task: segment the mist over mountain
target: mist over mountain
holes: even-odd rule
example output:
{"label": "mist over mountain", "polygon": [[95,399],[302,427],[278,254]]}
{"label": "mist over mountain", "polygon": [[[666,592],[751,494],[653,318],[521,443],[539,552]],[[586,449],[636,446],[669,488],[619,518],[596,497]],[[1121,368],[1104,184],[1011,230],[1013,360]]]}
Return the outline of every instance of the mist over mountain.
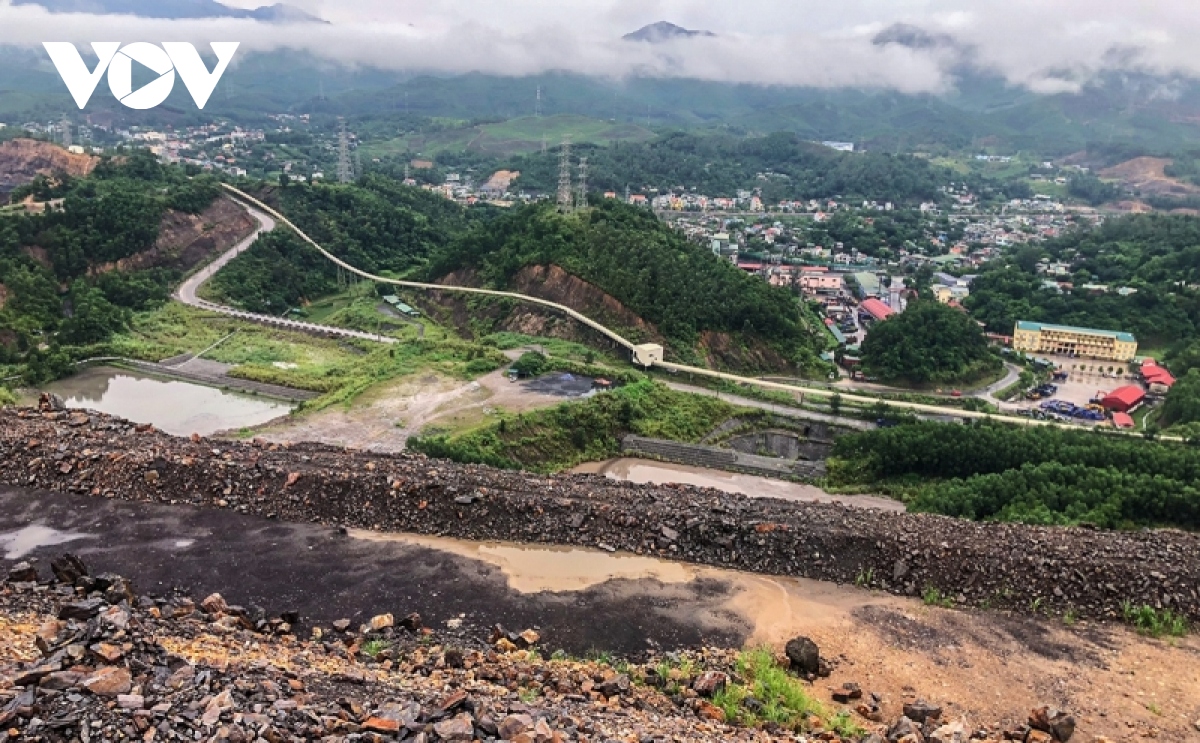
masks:
{"label": "mist over mountain", "polygon": [[660,21],[645,26],[633,32],[624,35],[622,39],[626,41],[632,41],[656,43],[683,38],[706,37],[716,37],[714,33],[704,30],[690,30],[666,21]]}
{"label": "mist over mountain", "polygon": [[131,15],[147,18],[172,19],[241,18],[276,23],[325,23],[325,21],[298,8],[281,3],[250,9],[234,8],[213,0],[13,0],[12,5],[34,5],[42,7],[53,13],[81,13],[103,15],[118,14]]}

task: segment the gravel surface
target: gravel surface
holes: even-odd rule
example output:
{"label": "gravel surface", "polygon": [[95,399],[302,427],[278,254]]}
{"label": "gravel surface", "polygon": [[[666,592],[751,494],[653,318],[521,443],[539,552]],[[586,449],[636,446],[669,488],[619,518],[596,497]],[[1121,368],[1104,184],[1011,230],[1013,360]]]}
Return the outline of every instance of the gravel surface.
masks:
{"label": "gravel surface", "polygon": [[[945,714],[942,705],[917,699],[904,703],[901,717],[886,724],[878,696],[852,682],[826,691],[835,705],[820,703],[784,726],[768,721],[751,728],[729,724],[714,697],[729,685],[751,681],[736,652],[713,648],[652,658],[644,665],[540,656],[536,630],[510,631],[496,624],[486,640],[428,630],[419,615],[379,614],[358,625],[339,619],[296,636],[297,615],[229,604],[222,595],[138,594],[131,579],[110,573],[93,575],[79,557],[64,553],[46,568],[26,562],[15,565],[0,588],[0,627],[7,642],[0,653],[0,742],[168,741],[365,743],[505,740],[514,743],[666,743],[670,741],[861,741],[868,743],[963,743],[972,740],[1067,743],[1077,724],[1071,713],[1043,707],[1032,709],[1025,725],[976,729]],[[797,637],[770,666],[813,681],[829,675],[829,665],[811,639]],[[740,708],[762,710],[764,702],[750,698]]]}
{"label": "gravel surface", "polygon": [[905,595],[920,595],[931,586],[960,605],[1073,613],[1078,617],[1118,618],[1125,601],[1172,609],[1200,621],[1200,536],[1173,530],[1125,532],[975,523],[930,515],[881,513],[829,504],[810,504],[747,498],[710,489],[617,483],[600,476],[574,475],[546,477],[427,459],[418,455],[382,455],[311,444],[293,446],[174,438],[148,427],[97,414],[43,409],[0,410],[0,483],[139,501],[198,504],[288,520],[459,537],[591,546],[776,575],[789,575],[865,585]]}

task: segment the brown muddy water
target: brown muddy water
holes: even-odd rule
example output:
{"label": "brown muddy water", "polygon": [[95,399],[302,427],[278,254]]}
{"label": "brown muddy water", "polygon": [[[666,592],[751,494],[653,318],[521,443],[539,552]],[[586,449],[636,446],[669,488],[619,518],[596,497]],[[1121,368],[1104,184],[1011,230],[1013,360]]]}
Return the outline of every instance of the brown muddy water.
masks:
{"label": "brown muddy water", "polygon": [[602,474],[611,479],[642,484],[665,484],[672,483],[714,488],[726,492],[758,498],[772,498],[800,502],[837,502],[856,507],[902,512],[906,509],[902,503],[888,498],[866,495],[848,495],[832,494],[812,485],[704,468],[632,458],[618,458],[606,461],[585,463],[574,468],[570,472],[580,474]]}
{"label": "brown muddy water", "polygon": [[502,542],[478,542],[403,533],[388,533],[350,528],[349,537],[373,543],[389,543],[429,549],[494,566],[505,576],[509,588],[521,594],[574,594],[606,583],[614,589],[624,583],[631,591],[644,589],[648,581],[664,586],[722,586],[715,606],[686,607],[694,622],[718,624],[733,616],[749,623],[751,631],[745,642],[749,645],[784,643],[800,631],[813,631],[816,627],[841,628],[850,622],[853,611],[869,606],[906,612],[916,604],[910,600],[875,594],[861,589],[805,579],[761,575],[706,567],[649,557],[584,548]]}
{"label": "brown muddy water", "polygon": [[64,398],[68,407],[94,410],[124,418],[137,423],[149,424],[171,435],[188,436],[194,433],[204,436],[223,431],[258,425],[287,414],[292,406],[281,402],[180,381],[169,381],[134,372],[107,367],[97,367],[84,370],[69,378],[46,385],[43,391],[55,393]]}

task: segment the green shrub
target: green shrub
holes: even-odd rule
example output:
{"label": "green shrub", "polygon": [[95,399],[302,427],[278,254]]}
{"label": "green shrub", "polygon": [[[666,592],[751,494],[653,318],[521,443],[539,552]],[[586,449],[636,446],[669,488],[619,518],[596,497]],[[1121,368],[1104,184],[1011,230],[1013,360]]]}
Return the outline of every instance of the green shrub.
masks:
{"label": "green shrub", "polygon": [[1146,605],[1136,606],[1127,601],[1123,605],[1123,615],[1125,622],[1131,625],[1141,634],[1157,638],[1162,636],[1179,637],[1187,636],[1189,630],[1189,625],[1185,616],[1168,609],[1157,610],[1153,607]]}
{"label": "green shrub", "polygon": [[556,472],[584,462],[611,458],[620,455],[622,438],[628,433],[686,442],[696,442],[725,420],[744,411],[711,397],[673,391],[660,383],[644,380],[580,401],[563,403],[555,407],[507,417],[468,432],[452,436],[438,435],[414,437],[408,441],[409,448],[433,456],[512,469],[524,468],[540,472]]}
{"label": "green shrub", "polygon": [[518,360],[513,363],[511,368],[522,376],[533,377],[540,375],[547,369],[547,357],[539,352],[530,351],[523,354]]}
{"label": "green shrub", "polygon": [[[766,723],[770,723],[794,730],[807,729],[810,715],[819,718],[825,727],[847,737],[859,736],[864,732],[844,713],[831,713],[818,701],[811,696],[803,682],[779,666],[769,648],[761,647],[741,653],[735,665],[736,676],[743,682],[730,682],[713,696],[713,703],[724,711],[727,721],[751,727]],[[749,706],[745,702],[752,697],[759,705]]]}
{"label": "green shrub", "polygon": [[1086,523],[1108,528],[1123,528],[1136,525],[1171,525],[1200,529],[1200,452],[1195,447],[1169,442],[1154,442],[1093,432],[982,423],[963,426],[924,422],[848,435],[837,440],[828,471],[833,484],[880,487],[902,483],[908,491],[909,509],[973,519],[991,519],[1052,525]]}

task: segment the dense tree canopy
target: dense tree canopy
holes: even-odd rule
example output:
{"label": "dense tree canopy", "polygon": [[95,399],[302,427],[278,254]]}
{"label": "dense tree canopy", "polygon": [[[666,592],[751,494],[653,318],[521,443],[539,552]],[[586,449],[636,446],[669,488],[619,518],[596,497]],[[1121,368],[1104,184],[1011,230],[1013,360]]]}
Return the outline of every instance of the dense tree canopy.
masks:
{"label": "dense tree canopy", "polygon": [[1193,368],[1184,376],[1178,379],[1169,391],[1163,404],[1160,421],[1163,426],[1185,425],[1200,422],[1200,368]]}
{"label": "dense tree canopy", "polygon": [[[454,202],[420,189],[406,187],[386,176],[372,175],[350,185],[296,184],[272,192],[282,211],[314,240],[350,264],[373,273],[389,272],[400,273],[422,265],[433,250],[442,246],[467,226],[467,212]],[[233,261],[212,280],[212,290],[220,297],[255,311],[278,312],[337,290],[337,268],[289,232],[277,231],[262,236],[253,247]]]}
{"label": "dense tree canopy", "polygon": [[[949,173],[917,157],[876,153],[844,153],[807,141],[788,131],[761,137],[744,138],[676,132],[645,143],[614,142],[610,147],[580,147],[576,152],[589,158],[590,183],[597,189],[621,191],[628,186],[636,190],[651,186],[663,192],[687,187],[712,196],[732,196],[739,190],[761,188],[764,200],[824,198],[869,199],[902,203],[938,199],[940,187],[950,180]],[[513,166],[521,172],[517,188],[552,193],[557,183],[557,153],[545,153],[519,159]]]}
{"label": "dense tree canopy", "polygon": [[868,373],[890,382],[899,381],[919,384],[969,381],[999,367],[1000,361],[991,352],[981,329],[972,319],[962,312],[932,300],[922,299],[911,303],[905,311],[877,324],[871,329],[862,345],[863,366]]}
{"label": "dense tree canopy", "polygon": [[1091,523],[1108,527],[1167,524],[1200,528],[1200,449],[1180,444],[1051,428],[1022,428],[991,424],[960,426],[921,422],[856,434],[839,439],[835,445],[835,479],[876,484],[889,481],[918,482],[909,506],[917,510],[978,519],[1016,520],[1037,523]]}
{"label": "dense tree canopy", "polygon": [[816,325],[791,292],[744,273],[726,261],[716,260],[708,250],[691,242],[650,213],[612,200],[605,200],[581,216],[564,217],[550,204],[537,204],[517,209],[473,230],[435,256],[427,275],[434,279],[461,268],[476,268],[488,286],[504,287],[523,266],[554,264],[603,290],[639,316],[655,325],[680,353],[692,348],[706,331],[736,333],[744,340],[759,338],[799,365],[815,364]]}
{"label": "dense tree canopy", "polygon": [[[7,298],[0,312],[0,356],[9,361],[26,360],[30,368],[37,367],[51,373],[66,358],[57,354],[57,345],[84,345],[103,341],[126,324],[130,310],[145,309],[168,298],[170,284],[179,278],[178,272],[160,269],[132,273],[108,270],[108,265],[153,247],[163,218],[168,208],[196,214],[207,208],[219,193],[218,181],[207,175],[188,176],[182,169],[161,165],[149,151],[138,150],[102,161],[86,179],[40,177],[13,192],[19,200],[30,196],[36,201],[62,200],[61,206],[52,206],[39,213],[12,212],[0,217],[0,284]],[[43,342],[52,347],[46,353],[30,351]]]}
{"label": "dense tree canopy", "polygon": [[[1143,342],[1186,343],[1200,337],[1200,292],[1193,288],[1200,285],[1200,218],[1189,216],[1137,215],[1109,220],[1099,227],[1079,229],[1037,246],[1024,246],[981,273],[971,286],[971,295],[963,303],[990,331],[1011,334],[1018,319],[1132,332]],[[1071,265],[1072,292],[1045,287],[1046,276],[1035,273],[1039,256]],[[1082,289],[1085,284],[1107,285],[1109,291]],[[1137,291],[1117,292],[1123,287]]]}

